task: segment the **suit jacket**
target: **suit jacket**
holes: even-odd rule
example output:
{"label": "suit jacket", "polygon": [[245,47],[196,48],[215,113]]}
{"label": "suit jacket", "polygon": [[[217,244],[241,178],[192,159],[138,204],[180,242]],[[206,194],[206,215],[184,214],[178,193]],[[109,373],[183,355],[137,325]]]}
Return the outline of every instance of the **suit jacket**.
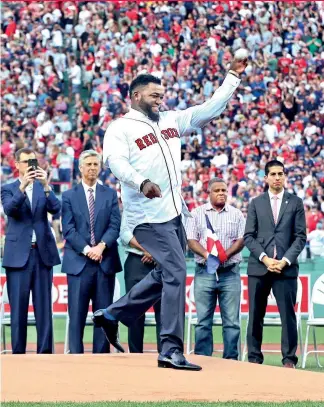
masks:
{"label": "suit jacket", "polygon": [[244,237],[245,244],[250,251],[250,255],[248,265],[248,275],[257,275],[261,276],[267,274],[267,267],[258,259],[263,251],[270,257],[273,257],[274,247],[276,246],[277,255],[276,259],[281,260],[284,256],[291,262],[291,266],[287,265],[283,270],[282,275],[288,277],[294,277],[298,275],[298,265],[297,258],[305,246],[306,240],[306,226],[304,209],[302,201],[300,198],[285,191],[283,197],[278,218],[277,225],[274,222],[269,194],[267,192],[252,200],[249,206]]}
{"label": "suit jacket", "polygon": [[[73,188],[63,193],[62,198],[62,220],[63,234],[66,241],[65,244],[62,268],[62,272],[68,274],[77,275],[81,273],[85,266],[88,258],[82,253],[86,245],[91,246],[90,225],[90,217],[85,192],[82,182]],[[107,274],[111,274],[116,273],[122,270],[121,263],[119,258],[117,241],[119,234],[121,220],[116,191],[108,187],[98,183],[96,187],[95,212],[94,215],[94,231],[96,244],[103,240],[107,245],[103,253],[103,258],[100,264],[102,271]]]}
{"label": "suit jacket", "polygon": [[20,192],[20,181],[18,181],[2,186],[1,199],[4,211],[8,218],[8,224],[4,248],[3,267],[20,268],[25,266],[30,255],[32,235],[33,230],[35,231],[37,244],[39,248],[39,254],[44,264],[49,267],[60,264],[60,260],[54,236],[53,236],[48,219],[48,213],[55,214],[60,212],[61,206],[60,202],[52,191],[46,198],[43,186],[39,181],[35,181],[33,186],[32,207],[26,193]]}

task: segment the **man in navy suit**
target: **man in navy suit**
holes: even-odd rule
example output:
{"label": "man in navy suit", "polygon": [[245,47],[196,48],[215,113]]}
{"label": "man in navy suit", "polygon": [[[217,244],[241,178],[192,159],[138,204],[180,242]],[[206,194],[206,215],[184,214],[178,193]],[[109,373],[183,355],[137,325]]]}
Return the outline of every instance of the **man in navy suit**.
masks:
{"label": "man in navy suit", "polygon": [[13,353],[20,354],[26,352],[28,305],[31,290],[35,313],[37,336],[37,353],[52,353],[53,343],[52,310],[52,303],[51,294],[54,265],[60,264],[60,260],[54,237],[52,233],[48,219],[48,213],[55,214],[60,212],[61,206],[59,201],[49,187],[46,172],[38,166],[36,170],[28,166],[28,159],[35,159],[35,153],[30,149],[24,148],[17,151],[15,155],[16,167],[19,172],[19,178],[16,182],[2,186],[1,198],[4,211],[8,218],[8,225],[4,249],[3,266],[6,270],[8,295],[11,309],[11,336]]}
{"label": "man in navy suit", "polygon": [[[67,273],[68,289],[68,310],[70,319],[69,332],[69,347],[71,353],[84,353],[83,335],[90,299],[94,310],[101,308],[113,302],[113,298],[115,283],[115,274],[122,269],[118,253],[117,239],[118,239],[121,221],[116,191],[97,182],[100,169],[100,156],[95,150],[85,150],[79,158],[79,167],[82,178],[82,182],[70,190],[63,193],[62,198],[62,220],[63,234],[66,241],[63,259],[62,272]],[[109,345],[101,329],[95,327],[93,338],[93,353],[109,353]]]}

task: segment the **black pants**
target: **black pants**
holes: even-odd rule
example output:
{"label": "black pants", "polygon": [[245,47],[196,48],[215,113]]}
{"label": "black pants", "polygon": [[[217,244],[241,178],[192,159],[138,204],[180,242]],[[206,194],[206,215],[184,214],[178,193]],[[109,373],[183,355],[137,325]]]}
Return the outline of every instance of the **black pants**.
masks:
{"label": "black pants", "polygon": [[[80,274],[76,275],[67,275],[68,289],[68,310],[70,319],[69,330],[69,343],[70,353],[77,354],[84,352],[83,338],[85,325],[89,307],[90,299],[92,302],[93,311],[102,308],[112,303],[115,284],[115,274],[108,275],[103,272],[98,262],[88,259],[86,265]],[[110,349],[109,345],[104,334],[100,328],[94,326],[93,337],[93,353],[109,353]]]}
{"label": "black pants", "polygon": [[[141,260],[142,256],[130,252],[125,262],[124,268],[126,292],[129,292],[133,286],[143,279],[146,275],[154,269],[154,264],[144,264]],[[128,344],[130,353],[143,353],[144,327],[145,315],[143,315],[135,321],[133,325],[129,326],[128,331]],[[160,334],[160,323],[161,301],[159,301],[154,304],[154,308],[156,323],[156,327],[157,347],[159,353],[161,351]]]}
{"label": "black pants", "polygon": [[28,309],[30,294],[32,291],[32,298],[36,323],[37,337],[37,353],[43,353],[48,354],[52,353],[53,343],[52,304],[52,298],[51,293],[52,289],[53,271],[52,267],[46,267],[43,263],[39,254],[38,248],[32,248],[27,263],[23,268],[18,269],[10,268],[6,268],[8,294],[11,311],[11,332],[12,352],[15,354],[23,354],[26,352],[27,330]]}
{"label": "black pants", "polygon": [[297,324],[294,307],[296,303],[297,289],[297,278],[284,278],[283,276],[268,272],[265,276],[248,276],[248,282],[249,304],[249,319],[247,340],[248,348],[248,361],[253,362],[262,363],[264,359],[261,350],[263,330],[263,321],[265,314],[267,303],[267,299],[272,288],[279,310],[282,324],[281,349],[283,358],[282,363],[290,363],[297,364],[298,360],[296,353],[298,341]]}
{"label": "black pants", "polygon": [[138,283],[124,296],[118,301],[108,307],[108,311],[118,320],[127,326],[132,325],[134,321],[144,314],[151,306],[161,299],[161,331],[160,335],[162,348],[161,353],[166,354],[175,349],[183,351],[184,324],[185,318],[185,295],[186,263],[184,253],[186,242],[185,233],[179,216],[167,222],[158,224],[142,224],[136,227],[134,231],[134,235],[139,243],[150,253],[157,262],[157,266],[143,279]]}

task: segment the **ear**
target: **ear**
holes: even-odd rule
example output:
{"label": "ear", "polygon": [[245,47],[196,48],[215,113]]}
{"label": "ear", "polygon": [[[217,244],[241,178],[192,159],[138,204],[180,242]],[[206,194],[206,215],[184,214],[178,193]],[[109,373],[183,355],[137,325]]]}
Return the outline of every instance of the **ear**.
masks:
{"label": "ear", "polygon": [[140,100],[141,96],[139,92],[138,91],[134,91],[133,94],[133,96],[136,102]]}

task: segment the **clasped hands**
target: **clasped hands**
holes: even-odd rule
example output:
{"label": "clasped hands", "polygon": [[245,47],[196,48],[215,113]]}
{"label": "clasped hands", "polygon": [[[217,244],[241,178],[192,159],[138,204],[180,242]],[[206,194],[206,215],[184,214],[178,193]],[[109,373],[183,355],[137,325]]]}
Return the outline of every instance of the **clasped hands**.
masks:
{"label": "clasped hands", "polygon": [[100,264],[102,260],[102,254],[105,248],[105,246],[101,243],[100,243],[95,246],[90,248],[90,249],[86,255],[86,256],[95,261],[98,261]]}
{"label": "clasped hands", "polygon": [[283,260],[279,260],[267,257],[266,255],[262,260],[266,267],[267,267],[268,271],[280,274],[283,269],[287,264],[286,260],[282,259]]}

